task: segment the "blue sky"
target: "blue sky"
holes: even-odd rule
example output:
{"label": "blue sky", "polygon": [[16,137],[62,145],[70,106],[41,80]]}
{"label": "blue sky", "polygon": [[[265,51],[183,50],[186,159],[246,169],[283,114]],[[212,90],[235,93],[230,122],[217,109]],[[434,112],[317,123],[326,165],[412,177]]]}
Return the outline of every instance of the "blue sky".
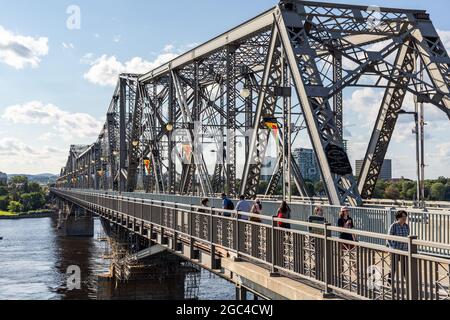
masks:
{"label": "blue sky", "polygon": [[[145,70],[221,33],[275,5],[278,1],[268,0],[231,0],[223,1],[201,0],[168,1],[142,0],[129,2],[113,0],[83,1],[48,0],[44,1],[0,1],[0,116],[0,170],[12,173],[33,173],[48,172],[57,173],[64,164],[70,144],[88,144],[94,141],[104,120],[105,114],[113,91],[114,73],[121,70]],[[367,126],[359,126],[373,111],[355,113],[349,112],[359,110],[354,105],[376,105],[375,97],[380,94],[374,91],[361,90],[346,95],[346,100],[351,105],[346,113],[346,121],[349,125],[350,153],[353,160],[362,156],[367,142]],[[430,159],[427,171],[429,176],[450,175],[450,144],[444,134],[450,130],[449,120],[442,121],[439,113],[432,111],[430,115],[429,146],[427,150]],[[414,177],[414,139],[408,133],[412,124],[403,119],[388,155],[394,159],[394,176]],[[422,1],[375,1],[371,3],[347,0],[334,2],[427,9],[431,16],[437,29],[442,30],[446,43],[450,44],[450,20],[448,16],[449,2],[444,0]],[[23,43],[29,50],[24,58],[2,52],[2,43],[9,40]],[[81,30],[69,30],[66,25],[69,15],[66,11],[71,4],[81,8]]]}

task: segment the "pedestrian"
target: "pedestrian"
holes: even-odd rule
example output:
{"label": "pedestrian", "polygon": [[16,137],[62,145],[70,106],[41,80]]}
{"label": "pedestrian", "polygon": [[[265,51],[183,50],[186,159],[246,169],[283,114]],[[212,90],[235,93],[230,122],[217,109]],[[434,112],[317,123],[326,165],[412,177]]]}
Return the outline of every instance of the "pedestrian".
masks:
{"label": "pedestrian", "polygon": [[[392,224],[389,231],[389,235],[394,236],[407,238],[410,234],[410,228],[407,223],[408,215],[407,211],[401,210],[396,213],[396,222]],[[392,286],[392,279],[397,272],[399,263],[400,265],[401,274],[403,278],[406,276],[406,256],[401,255],[392,253],[391,256],[391,271],[388,276],[388,283]],[[392,249],[402,251],[408,251],[408,242],[403,242],[388,240],[388,246]]]}
{"label": "pedestrian", "polygon": [[[250,213],[257,215],[261,215],[262,213],[262,209],[263,209],[261,201],[262,200],[256,199],[251,209]],[[251,222],[260,223],[262,222],[261,219],[253,217],[251,217],[250,220]]]}
{"label": "pedestrian", "polygon": [[[252,206],[250,202],[246,200],[244,195],[241,195],[240,197],[240,201],[238,202],[236,206],[236,210],[239,212],[250,213],[252,208]],[[245,220],[249,220],[248,217],[249,216],[239,215],[239,219]]]}
{"label": "pedestrian", "polygon": [[[354,225],[353,220],[350,216],[350,211],[349,207],[345,206],[346,207],[342,207],[340,213],[338,221],[338,227],[348,229],[354,229]],[[357,241],[356,236],[352,234],[343,232],[341,232],[340,235],[340,239],[350,241]],[[354,245],[351,245],[345,244],[343,245],[345,249],[350,250],[354,248]]]}
{"label": "pedestrian", "polygon": [[203,213],[207,213],[208,211],[205,209],[202,208],[208,208],[210,207],[209,203],[209,199],[208,198],[204,198],[203,200],[202,198],[201,205],[202,209],[199,209],[198,211]]}
{"label": "pedestrian", "polygon": [[[286,201],[282,201],[281,205],[278,210],[277,217],[281,219],[291,219],[291,210],[289,206]],[[278,223],[278,227],[288,229],[292,228],[290,227],[292,226],[288,223],[285,223],[280,221]]]}
{"label": "pedestrian", "polygon": [[[309,217],[308,220],[309,223],[320,224],[324,224],[326,223],[326,219],[324,217],[323,208],[320,206],[316,206],[314,210],[314,214]],[[324,234],[324,230],[320,228],[317,228],[309,227],[309,231],[310,233],[323,235]]]}
{"label": "pedestrian", "polygon": [[[225,193],[222,193],[221,197],[223,201],[222,208],[225,210],[230,210],[230,211],[234,210],[234,203],[229,199]],[[231,213],[227,212],[223,214],[226,217],[231,217]]]}

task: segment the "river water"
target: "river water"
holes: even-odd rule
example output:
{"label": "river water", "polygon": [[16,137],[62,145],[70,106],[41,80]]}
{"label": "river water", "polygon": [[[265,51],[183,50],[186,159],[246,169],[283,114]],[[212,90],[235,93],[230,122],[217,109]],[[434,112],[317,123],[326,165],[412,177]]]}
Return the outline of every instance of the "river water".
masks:
{"label": "river water", "polygon": [[[106,243],[98,241],[94,238],[83,238],[63,237],[58,235],[56,228],[57,223],[55,218],[43,218],[39,219],[0,220],[0,237],[4,237],[0,242],[0,300],[71,300],[75,299],[88,300],[93,300],[97,298],[97,274],[108,272],[110,261],[102,258],[106,248]],[[231,300],[235,298],[234,286],[226,281],[206,271],[202,271],[199,293],[199,300]],[[66,290],[66,273],[68,266],[76,265],[81,268],[82,284],[81,290]],[[95,235],[101,234],[101,222],[95,218]]]}

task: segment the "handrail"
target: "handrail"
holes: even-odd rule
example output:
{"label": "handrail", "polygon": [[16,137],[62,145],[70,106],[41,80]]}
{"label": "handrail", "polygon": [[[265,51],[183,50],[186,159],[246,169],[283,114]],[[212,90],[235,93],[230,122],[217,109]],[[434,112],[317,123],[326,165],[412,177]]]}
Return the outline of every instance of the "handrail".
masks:
{"label": "handrail", "polygon": [[[121,223],[131,221],[145,225],[153,231],[156,227],[162,237],[175,237],[174,241],[180,238],[189,239],[191,247],[200,242],[210,247],[212,253],[218,247],[236,255],[266,265],[274,273],[281,271],[293,276],[303,278],[323,286],[325,292],[332,290],[359,298],[372,299],[376,296],[382,299],[440,299],[449,294],[441,288],[449,288],[448,277],[450,269],[450,259],[422,254],[418,252],[418,247],[423,246],[450,250],[450,246],[427,241],[419,240],[412,236],[406,238],[337,227],[326,224],[318,224],[281,218],[256,215],[263,223],[240,219],[242,212],[162,201],[108,195],[100,193],[71,190],[51,189],[52,192],[89,210],[94,210],[105,217]],[[350,241],[334,236],[333,231],[399,242],[407,244],[408,250],[403,251],[372,243]],[[387,271],[393,275],[389,290],[385,288],[387,284]],[[369,283],[374,271],[381,275],[373,284]],[[434,267],[433,275],[423,277],[423,271]],[[291,223],[291,229],[279,227],[277,222]],[[228,218],[222,214],[230,213],[235,215]],[[319,233],[311,233],[309,228],[314,228]],[[379,270],[386,265],[390,265],[388,270]],[[144,206],[149,207],[144,218]],[[124,204],[129,212],[123,212]],[[253,239],[255,231],[260,235]],[[431,295],[424,290],[435,291]],[[184,215],[188,214],[187,223]],[[140,208],[137,212],[136,205]],[[115,203],[110,200],[119,201]]]}

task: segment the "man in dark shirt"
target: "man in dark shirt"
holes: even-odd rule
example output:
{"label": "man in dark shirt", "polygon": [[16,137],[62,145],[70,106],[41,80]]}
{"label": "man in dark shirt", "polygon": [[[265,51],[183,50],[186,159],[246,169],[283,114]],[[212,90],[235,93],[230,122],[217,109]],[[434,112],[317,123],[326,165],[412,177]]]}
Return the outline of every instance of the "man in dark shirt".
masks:
{"label": "man in dark shirt", "polygon": [[[308,218],[308,222],[310,223],[319,224],[325,224],[326,222],[326,220],[323,215],[323,208],[319,206],[317,206],[314,211],[314,215],[312,215]],[[324,230],[320,228],[309,227],[309,232],[315,234],[323,235],[324,234]]]}

